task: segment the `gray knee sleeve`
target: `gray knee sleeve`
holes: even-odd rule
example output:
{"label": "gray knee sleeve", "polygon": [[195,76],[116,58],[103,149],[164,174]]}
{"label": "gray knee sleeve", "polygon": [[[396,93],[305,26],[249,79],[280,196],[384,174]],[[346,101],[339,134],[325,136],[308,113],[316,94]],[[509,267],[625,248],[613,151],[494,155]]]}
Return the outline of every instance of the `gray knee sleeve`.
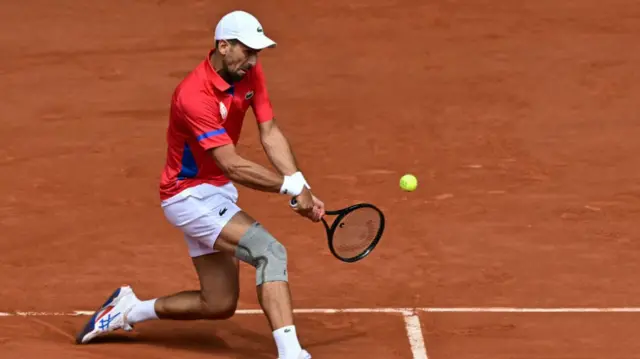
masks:
{"label": "gray knee sleeve", "polygon": [[240,240],[236,250],[235,256],[239,259],[255,267],[256,269],[256,285],[258,286],[266,282],[277,281],[288,281],[287,266],[287,253],[285,247],[280,243],[258,223],[254,223],[247,231]]}

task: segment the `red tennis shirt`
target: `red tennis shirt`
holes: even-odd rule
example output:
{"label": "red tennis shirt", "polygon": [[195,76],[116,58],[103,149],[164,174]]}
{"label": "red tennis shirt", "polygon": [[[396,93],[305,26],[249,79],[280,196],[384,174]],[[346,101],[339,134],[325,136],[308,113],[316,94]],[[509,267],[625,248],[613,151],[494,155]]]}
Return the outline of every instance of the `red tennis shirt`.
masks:
{"label": "red tennis shirt", "polygon": [[160,194],[161,200],[167,199],[190,187],[205,183],[220,186],[230,181],[217,166],[212,156],[206,150],[226,144],[237,144],[246,112],[251,107],[259,124],[273,119],[272,107],[268,95],[260,61],[237,83],[229,84],[215,71],[209,61],[212,49],[208,55],[176,88],[172,96],[169,123],[166,135],[167,147],[166,162],[160,179]]}

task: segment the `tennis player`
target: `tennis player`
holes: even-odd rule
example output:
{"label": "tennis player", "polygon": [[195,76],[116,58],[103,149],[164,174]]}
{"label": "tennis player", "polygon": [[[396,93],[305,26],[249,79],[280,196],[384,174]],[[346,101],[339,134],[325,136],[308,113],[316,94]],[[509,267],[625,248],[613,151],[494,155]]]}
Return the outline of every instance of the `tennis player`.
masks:
{"label": "tennis player", "polygon": [[[287,269],[287,252],[284,246],[259,223],[237,205],[238,195],[234,182],[256,190],[281,194],[297,200],[298,206],[292,210],[316,223],[325,215],[324,204],[311,193],[309,185],[298,167],[288,141],[276,123],[265,83],[265,76],[257,55],[264,49],[275,47],[276,43],[265,35],[262,25],[253,15],[242,11],[234,11],[222,17],[215,29],[215,46],[208,55],[177,87],[172,97],[167,137],[168,150],[160,185],[161,206],[168,221],[182,231],[200,282],[200,290],[186,291],[147,300],[139,300],[129,285],[118,288],[94,314],[77,336],[77,343],[85,344],[97,337],[119,329],[130,331],[137,322],[160,319],[174,320],[227,319],[235,314],[239,292],[239,277],[238,260],[255,267],[258,300],[270,325],[280,359],[304,359],[312,357],[300,345],[294,323]],[[251,107],[258,123],[261,143],[277,173],[239,156],[235,149],[246,112]]]}

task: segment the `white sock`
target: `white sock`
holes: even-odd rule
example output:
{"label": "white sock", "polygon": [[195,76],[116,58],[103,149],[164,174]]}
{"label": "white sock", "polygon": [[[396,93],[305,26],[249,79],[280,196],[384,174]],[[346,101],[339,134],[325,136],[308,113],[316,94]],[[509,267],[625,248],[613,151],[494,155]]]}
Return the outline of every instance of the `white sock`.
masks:
{"label": "white sock", "polygon": [[295,326],[286,326],[273,331],[273,335],[275,340],[278,351],[278,359],[297,359],[302,349],[299,343],[296,332]]}
{"label": "white sock", "polygon": [[151,300],[143,301],[139,301],[134,305],[132,309],[127,316],[127,321],[129,324],[133,324],[153,319],[158,319],[154,306],[157,299],[153,299]]}

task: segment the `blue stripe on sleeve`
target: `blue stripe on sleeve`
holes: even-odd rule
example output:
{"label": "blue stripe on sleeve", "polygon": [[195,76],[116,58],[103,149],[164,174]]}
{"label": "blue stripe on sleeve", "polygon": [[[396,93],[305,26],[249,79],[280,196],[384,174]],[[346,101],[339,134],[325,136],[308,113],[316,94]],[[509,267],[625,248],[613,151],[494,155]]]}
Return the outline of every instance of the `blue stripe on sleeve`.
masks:
{"label": "blue stripe on sleeve", "polygon": [[204,139],[212,137],[226,133],[226,131],[223,127],[222,129],[220,129],[212,131],[202,134],[197,137],[197,140],[200,141]]}

